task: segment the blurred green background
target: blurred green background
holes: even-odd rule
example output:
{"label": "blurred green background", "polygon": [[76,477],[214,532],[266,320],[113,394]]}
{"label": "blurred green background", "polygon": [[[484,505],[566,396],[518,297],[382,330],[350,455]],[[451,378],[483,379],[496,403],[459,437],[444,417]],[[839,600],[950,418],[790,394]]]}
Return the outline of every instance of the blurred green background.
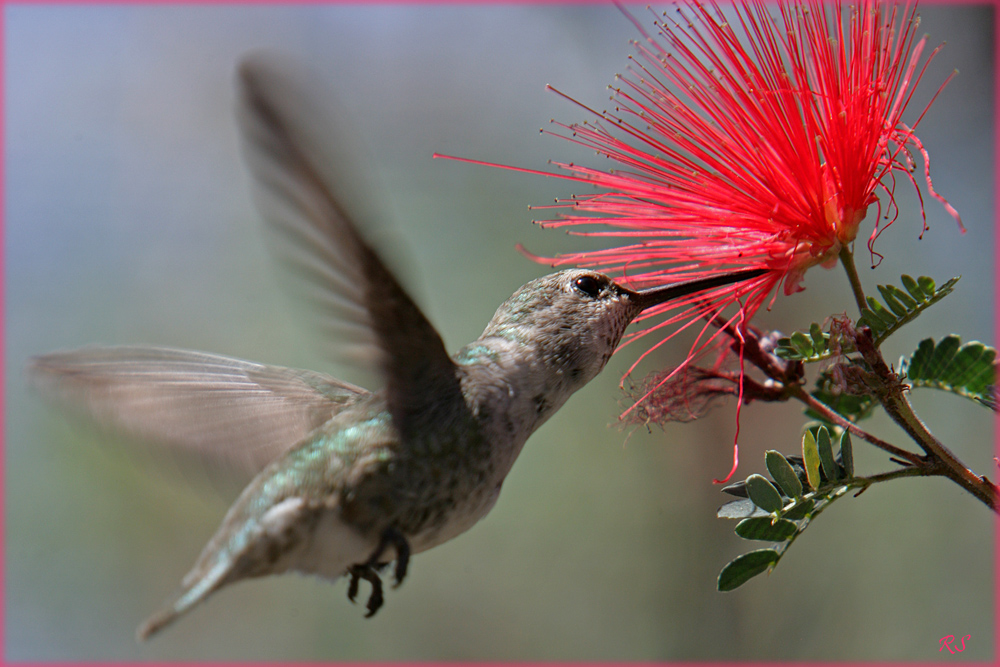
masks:
{"label": "blurred green background", "polygon": [[[227,588],[146,646],[133,643],[135,625],[171,595],[233,499],[203,476],[115,443],[47,405],[26,389],[23,368],[31,354],[95,343],[159,343],[328,372],[368,384],[371,380],[323,361],[298,306],[282,289],[249,196],[233,118],[235,64],[248,49],[273,49],[308,62],[349,110],[390,215],[411,290],[453,350],[478,336],[498,304],[522,283],[547,272],[513,250],[518,241],[539,254],[586,247],[585,241],[531,226],[528,207],[575,191],[564,182],[430,158],[434,151],[540,169],[551,159],[599,164],[589,152],[538,132],[550,119],[585,120],[583,111],[544,89],[547,83],[601,109],[638,33],[612,6],[75,7],[6,5],[5,12],[6,659],[595,660],[914,660],[939,658],[940,637],[971,635],[965,652],[948,660],[992,660],[995,648],[994,517],[950,481],[905,479],[838,503],[802,537],[776,571],[726,595],[714,591],[718,569],[751,546],[713,515],[725,498],[709,480],[728,471],[735,420],[732,402],[694,424],[628,431],[614,426],[621,407],[617,381],[636,353],[628,348],[532,438],[515,466],[493,513],[469,533],[414,560],[408,580],[372,621],[345,600],[345,587],[290,575]],[[993,8],[924,6],[920,32],[948,45],[929,69],[906,118],[912,122],[951,69],[961,70],[918,129],[932,156],[934,184],[962,213],[969,232],[962,236],[939,204],[926,196],[930,230],[920,242],[915,195],[900,181],[901,218],[878,242],[886,261],[871,272],[863,248],[857,252],[865,286],[897,281],[902,271],[943,279],[963,274],[957,291],[888,343],[887,358],[912,351],[922,337],[952,332],[994,344],[994,191]],[[994,417],[962,399],[924,393],[913,398],[934,431],[978,472],[993,475]],[[803,293],[779,300],[757,323],[787,332],[853,306],[843,271],[811,270]],[[795,405],[753,405],[743,410],[741,476],[762,471],[765,448],[795,452],[803,419]],[[678,362],[688,349],[682,340],[658,353],[645,370]],[[885,470],[885,457],[857,445],[860,472]],[[869,424],[881,436],[902,444],[904,435],[879,417]]]}

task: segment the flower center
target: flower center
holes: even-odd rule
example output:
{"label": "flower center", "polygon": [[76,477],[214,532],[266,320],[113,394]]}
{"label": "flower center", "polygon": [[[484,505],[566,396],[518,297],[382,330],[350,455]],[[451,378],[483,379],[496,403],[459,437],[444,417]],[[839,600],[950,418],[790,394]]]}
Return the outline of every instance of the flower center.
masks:
{"label": "flower center", "polygon": [[845,202],[845,197],[842,188],[828,163],[823,163],[821,167],[824,208],[826,223],[838,242],[833,244],[836,248],[834,254],[839,253],[840,247],[853,242],[856,237],[861,221],[866,217],[868,206],[874,197],[858,205],[853,202]]}

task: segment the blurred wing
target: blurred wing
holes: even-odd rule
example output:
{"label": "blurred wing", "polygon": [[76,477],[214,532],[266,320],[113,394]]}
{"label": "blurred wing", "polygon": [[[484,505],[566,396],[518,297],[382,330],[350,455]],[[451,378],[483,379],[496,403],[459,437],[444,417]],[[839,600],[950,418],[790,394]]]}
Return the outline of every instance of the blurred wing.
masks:
{"label": "blurred wing", "polygon": [[46,395],[90,415],[103,425],[169,447],[186,450],[256,473],[346,406],[370,394],[366,390],[318,373],[265,365],[204,353],[152,347],[96,347],[50,354],[33,359],[29,371],[33,384]]}
{"label": "blurred wing", "polygon": [[339,181],[346,161],[330,127],[301,86],[266,62],[258,58],[246,60],[239,69],[241,88],[240,116],[246,160],[254,177],[256,199],[263,216],[286,236],[295,251],[289,257],[311,284],[316,305],[327,310],[330,322],[339,323],[331,333],[349,333],[355,350],[379,364],[385,375],[388,407],[398,427],[405,430],[416,419],[422,418],[443,399],[460,397],[456,368],[438,334],[372,248],[360,236],[350,214],[336,193],[351,184]]}

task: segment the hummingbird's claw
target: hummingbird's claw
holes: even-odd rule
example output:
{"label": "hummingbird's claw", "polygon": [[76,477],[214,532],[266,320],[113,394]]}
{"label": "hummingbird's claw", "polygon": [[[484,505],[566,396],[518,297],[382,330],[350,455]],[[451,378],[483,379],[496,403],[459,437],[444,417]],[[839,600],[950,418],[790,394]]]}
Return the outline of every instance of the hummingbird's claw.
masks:
{"label": "hummingbird's claw", "polygon": [[391,526],[383,531],[378,547],[365,564],[370,567],[374,567],[379,564],[379,560],[389,545],[393,546],[396,552],[396,565],[394,571],[394,578],[393,589],[398,588],[406,577],[410,555],[410,548],[408,542],[403,534]]}
{"label": "hummingbird's claw", "polygon": [[392,542],[397,554],[394,572],[394,578],[393,589],[398,588],[406,577],[410,555],[410,550],[408,542],[402,534],[394,529],[390,528],[383,533],[383,540]]}
{"label": "hummingbird's claw", "polygon": [[373,587],[373,591],[366,606],[368,611],[365,615],[365,618],[371,618],[381,607],[384,601],[382,592],[381,581],[378,579],[378,585]]}
{"label": "hummingbird's claw", "polygon": [[397,559],[394,574],[394,581],[392,586],[394,590],[399,587],[403,581],[406,575],[409,558],[408,547],[405,551],[401,551]]}
{"label": "hummingbird's claw", "polygon": [[349,572],[351,579],[349,584],[348,595],[349,600],[354,603],[358,591],[360,579],[364,579],[372,584],[372,592],[366,605],[368,611],[364,618],[370,618],[380,609],[384,602],[383,590],[381,579],[375,570],[368,564],[355,565],[350,568]]}
{"label": "hummingbird's claw", "polygon": [[356,598],[359,587],[359,575],[355,572],[355,568],[351,567],[350,574],[351,577],[347,594],[349,600],[352,604],[356,602]]}

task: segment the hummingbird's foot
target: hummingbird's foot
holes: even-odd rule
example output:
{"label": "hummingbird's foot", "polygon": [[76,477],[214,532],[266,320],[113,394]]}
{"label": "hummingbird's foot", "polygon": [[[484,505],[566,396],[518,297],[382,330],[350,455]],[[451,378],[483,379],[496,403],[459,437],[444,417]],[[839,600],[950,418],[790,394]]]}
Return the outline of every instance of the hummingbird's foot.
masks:
{"label": "hummingbird's foot", "polygon": [[396,565],[394,571],[394,579],[393,588],[398,588],[406,576],[410,555],[410,547],[404,535],[394,528],[390,527],[383,531],[378,547],[365,564],[372,567],[379,565],[379,560],[389,545],[393,546],[396,552]]}
{"label": "hummingbird's foot", "polygon": [[384,603],[383,591],[381,579],[372,566],[366,563],[362,565],[354,565],[348,571],[351,578],[348,590],[348,598],[353,604],[358,592],[360,579],[364,579],[372,584],[372,592],[366,605],[368,612],[364,617],[368,618],[372,617]]}
{"label": "hummingbird's foot", "polygon": [[359,583],[362,578],[371,583],[372,591],[366,606],[368,610],[366,618],[372,617],[384,603],[382,582],[379,573],[387,563],[379,562],[389,545],[393,547],[396,553],[393,588],[399,587],[406,575],[410,556],[410,547],[404,535],[397,530],[390,527],[383,531],[377,548],[365,563],[353,565],[346,571],[350,576],[349,588],[347,594],[350,601],[354,603],[359,590]]}

